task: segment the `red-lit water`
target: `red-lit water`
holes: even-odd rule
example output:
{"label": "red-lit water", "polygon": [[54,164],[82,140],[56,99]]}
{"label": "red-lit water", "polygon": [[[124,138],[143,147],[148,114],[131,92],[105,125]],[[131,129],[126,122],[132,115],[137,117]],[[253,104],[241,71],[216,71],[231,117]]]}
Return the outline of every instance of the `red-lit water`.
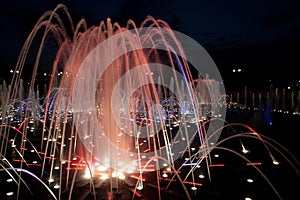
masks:
{"label": "red-lit water", "polygon": [[[124,27],[108,19],[100,22],[98,26],[88,27],[84,18],[74,25],[66,7],[59,4],[53,11],[46,12],[37,23],[28,37],[21,52],[10,85],[2,85],[1,114],[1,173],[5,174],[0,182],[13,182],[12,186],[7,186],[2,196],[13,199],[21,199],[29,196],[38,197],[32,183],[39,184],[43,194],[53,199],[103,199],[116,190],[121,190],[122,194],[121,198],[167,199],[171,196],[178,199],[193,199],[209,194],[201,188],[211,191],[215,180],[223,176],[219,169],[226,169],[237,158],[245,167],[249,166],[259,175],[276,198],[281,199],[281,195],[260,167],[265,162],[248,156],[249,151],[248,146],[255,144],[246,142],[253,139],[259,147],[270,163],[278,164],[278,159],[273,152],[281,153],[283,162],[288,163],[295,171],[299,170],[299,162],[277,146],[278,144],[258,133],[255,129],[243,122],[227,122],[225,118],[228,104],[222,80],[201,75],[191,64],[183,42],[192,42],[188,40],[180,40],[181,35],[172,30],[166,22],[149,16],[139,25],[130,19]],[[45,75],[50,79],[42,91],[37,74],[46,69],[41,64],[47,42],[55,42],[57,48],[54,52],[55,58]],[[28,85],[26,95],[23,86],[22,73],[32,47],[35,43],[39,44],[34,59],[31,78]],[[205,60],[204,65],[210,65],[214,62]],[[227,171],[226,180],[231,179],[230,172]],[[218,191],[214,191],[214,195],[218,196]],[[240,194],[243,198],[249,194]]]}

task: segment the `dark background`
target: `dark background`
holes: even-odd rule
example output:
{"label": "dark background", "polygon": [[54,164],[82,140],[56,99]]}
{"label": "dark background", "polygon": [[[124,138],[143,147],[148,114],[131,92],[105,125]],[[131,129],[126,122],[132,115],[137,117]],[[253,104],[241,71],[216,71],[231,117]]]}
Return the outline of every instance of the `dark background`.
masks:
{"label": "dark background", "polygon": [[[61,1],[51,0],[36,1],[32,0],[23,1],[19,0],[0,0],[0,56],[1,77],[15,66],[22,47],[28,35],[43,12],[54,9],[57,4],[62,3],[67,6],[75,25],[81,18],[85,18],[89,26],[97,25],[108,17],[113,21],[125,26],[128,19],[132,19],[138,24],[142,22],[148,14],[158,19],[165,20],[173,29],[184,33],[199,42],[210,54],[219,69],[227,87],[234,88],[246,85],[258,88],[262,85],[266,85],[271,80],[276,85],[283,87],[291,86],[298,87],[299,76],[298,72],[299,68],[298,49],[300,42],[299,38],[300,28],[300,2],[296,0],[262,0],[241,1],[227,0],[199,1],[187,0],[183,1],[177,0],[121,0],[99,1],[87,0],[83,1],[75,0],[65,0]],[[232,69],[242,69],[241,73],[233,73]]]}

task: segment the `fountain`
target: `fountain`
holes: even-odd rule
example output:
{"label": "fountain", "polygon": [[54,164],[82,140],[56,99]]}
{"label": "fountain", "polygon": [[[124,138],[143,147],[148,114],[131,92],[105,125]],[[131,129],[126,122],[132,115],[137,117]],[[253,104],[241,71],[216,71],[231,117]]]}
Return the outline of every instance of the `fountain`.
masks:
{"label": "fountain", "polygon": [[[75,27],[66,7],[60,3],[53,11],[45,12],[38,21],[25,42],[14,71],[20,72],[14,74],[8,87],[4,81],[1,88],[1,171],[15,184],[14,191],[5,194],[19,200],[27,189],[34,196],[31,184],[26,181],[28,174],[39,183],[47,195],[54,199],[71,199],[77,195],[81,195],[88,185],[87,197],[95,199],[118,193],[114,198],[121,198],[127,194],[123,189],[125,183],[129,189],[132,199],[149,195],[149,189],[145,189],[146,185],[157,189],[154,196],[161,199],[170,194],[174,181],[185,193],[180,198],[192,199],[201,184],[196,176],[201,165],[207,166],[206,172],[210,178],[210,167],[214,167],[210,153],[215,149],[219,149],[232,152],[251,164],[249,159],[233,150],[220,146],[227,140],[241,137],[258,139],[275,163],[276,160],[269,149],[270,141],[264,143],[264,138],[247,126],[245,132],[218,140],[224,128],[239,126],[238,131],[246,127],[242,124],[226,124],[227,99],[222,79],[213,61],[205,50],[192,39],[181,33],[172,30],[166,22],[149,16],[138,26],[130,19],[124,27],[108,18],[97,26],[88,27],[84,19],[80,20]],[[41,63],[48,39],[57,43],[57,50],[50,70],[49,81],[44,93],[39,88],[40,80],[36,77],[42,70]],[[41,33],[41,38],[32,71],[32,75],[26,94],[21,76],[33,42]],[[277,196],[281,197],[271,183],[266,179]],[[106,185],[104,194],[96,190]],[[60,11],[64,14],[65,19],[60,18]],[[296,169],[298,164],[292,164]],[[80,192],[76,188],[83,188]]]}

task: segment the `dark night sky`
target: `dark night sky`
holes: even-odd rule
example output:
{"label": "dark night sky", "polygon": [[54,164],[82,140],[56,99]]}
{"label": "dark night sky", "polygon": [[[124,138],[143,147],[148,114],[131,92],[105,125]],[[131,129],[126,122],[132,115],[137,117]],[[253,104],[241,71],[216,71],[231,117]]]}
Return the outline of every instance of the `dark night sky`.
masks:
{"label": "dark night sky", "polygon": [[242,68],[246,77],[255,79],[259,77],[279,79],[300,79],[299,75],[295,71],[299,69],[298,49],[300,42],[300,2],[296,0],[251,0],[246,1],[220,0],[183,0],[114,0],[104,1],[86,0],[82,1],[76,0],[67,0],[63,1],[49,0],[38,1],[34,0],[0,0],[0,40],[1,44],[0,51],[1,58],[0,63],[1,70],[9,70],[15,65],[22,46],[37,20],[45,11],[53,9],[59,3],[66,4],[75,24],[82,17],[86,19],[89,25],[97,25],[108,17],[124,26],[127,19],[132,19],[139,23],[148,15],[165,20],[174,29],[182,32],[196,40],[208,51],[216,63],[221,72],[226,76],[231,73],[233,68]]}

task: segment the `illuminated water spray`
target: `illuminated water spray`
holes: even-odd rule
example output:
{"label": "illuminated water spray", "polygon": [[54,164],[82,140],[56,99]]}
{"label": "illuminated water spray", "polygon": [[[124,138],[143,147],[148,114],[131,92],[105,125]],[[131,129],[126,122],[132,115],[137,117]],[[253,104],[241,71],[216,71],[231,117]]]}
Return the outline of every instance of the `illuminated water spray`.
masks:
{"label": "illuminated water spray", "polygon": [[[41,178],[47,178],[50,186],[54,184],[54,189],[58,190],[56,196],[60,199],[64,190],[68,190],[71,198],[74,185],[80,170],[84,169],[84,177],[90,179],[91,193],[95,195],[93,177],[98,177],[102,180],[110,178],[112,191],[113,185],[119,187],[115,178],[123,180],[126,174],[130,174],[137,179],[135,190],[143,190],[146,172],[156,172],[156,180],[167,177],[166,171],[173,174],[171,179],[178,178],[188,198],[190,198],[185,184],[191,184],[192,190],[197,190],[194,171],[203,161],[209,163],[208,154],[217,146],[219,137],[224,127],[227,104],[225,90],[221,76],[214,62],[205,50],[193,39],[179,32],[172,30],[167,23],[149,16],[139,26],[129,19],[125,27],[110,20],[101,21],[99,25],[88,28],[84,19],[74,26],[66,7],[60,4],[52,11],[47,12],[39,19],[26,41],[20,55],[15,71],[22,72],[32,44],[38,34],[42,34],[33,68],[33,73],[25,101],[19,98],[24,92],[19,90],[22,81],[20,73],[14,74],[9,88],[3,84],[2,95],[1,157],[6,158],[6,146],[12,145],[19,148],[17,152],[19,159],[18,169],[28,167],[27,148],[38,157],[32,163],[41,167]],[[51,70],[50,81],[45,89],[44,100],[41,104],[39,85],[36,75],[40,70],[44,49],[50,37],[57,43],[57,49]],[[179,176],[179,171],[188,165],[191,170],[185,178]],[[40,138],[39,142],[32,143],[29,138]],[[67,23],[60,17],[59,12],[63,12]],[[9,168],[13,168],[7,158],[6,161]],[[186,181],[190,176],[193,181]],[[19,174],[19,182],[23,177]]]}

